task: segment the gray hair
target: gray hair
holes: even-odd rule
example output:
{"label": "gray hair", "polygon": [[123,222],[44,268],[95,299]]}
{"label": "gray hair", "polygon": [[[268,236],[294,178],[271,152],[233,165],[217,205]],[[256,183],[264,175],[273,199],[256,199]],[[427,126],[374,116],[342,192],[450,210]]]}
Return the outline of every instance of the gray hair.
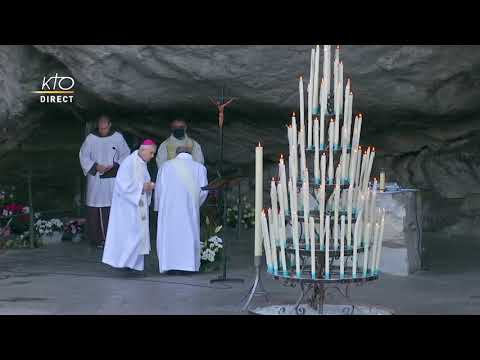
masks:
{"label": "gray hair", "polygon": [[191,148],[186,146],[178,146],[176,150],[176,153],[177,155],[181,153],[186,153],[191,154],[192,152]]}

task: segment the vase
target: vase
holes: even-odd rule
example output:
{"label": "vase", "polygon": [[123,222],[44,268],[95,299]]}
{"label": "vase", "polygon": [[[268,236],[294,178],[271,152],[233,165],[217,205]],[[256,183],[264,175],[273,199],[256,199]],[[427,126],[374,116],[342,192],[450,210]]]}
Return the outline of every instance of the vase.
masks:
{"label": "vase", "polygon": [[81,233],[77,233],[72,236],[72,241],[73,243],[77,243],[81,241],[82,239],[82,235]]}
{"label": "vase", "polygon": [[46,244],[57,244],[61,242],[63,236],[63,232],[59,231],[56,231],[50,234],[43,234],[41,237],[42,242]]}

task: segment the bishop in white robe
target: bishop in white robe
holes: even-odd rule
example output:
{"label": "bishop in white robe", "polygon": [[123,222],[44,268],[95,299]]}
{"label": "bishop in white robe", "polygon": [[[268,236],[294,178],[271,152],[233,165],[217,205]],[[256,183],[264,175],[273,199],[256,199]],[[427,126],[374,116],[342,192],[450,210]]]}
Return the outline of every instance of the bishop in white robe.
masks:
{"label": "bishop in white robe", "polygon": [[155,211],[158,211],[157,234],[157,250],[159,265],[159,269],[161,273],[172,270],[198,272],[200,267],[200,207],[208,197],[208,191],[200,189],[208,185],[207,172],[205,166],[193,160],[188,147],[179,147],[175,158],[165,162],[158,172],[155,190]]}
{"label": "bishop in white robe", "polygon": [[124,268],[143,271],[144,267],[144,256],[150,253],[149,208],[155,184],[151,180],[146,164],[154,157],[156,149],[154,142],[150,140],[145,140],[140,147],[124,160],[119,169],[115,182],[109,225],[102,262],[116,268]]}
{"label": "bishop in white robe", "polygon": [[130,149],[122,135],[118,132],[111,130],[111,120],[107,117],[103,116],[98,119],[98,128],[87,136],[81,147],[79,154],[80,163],[84,174],[87,178],[86,207],[87,205],[87,232],[90,243],[97,246],[102,247],[105,241],[108,228],[109,215],[112,198],[115,179],[118,169],[123,160],[130,154]]}

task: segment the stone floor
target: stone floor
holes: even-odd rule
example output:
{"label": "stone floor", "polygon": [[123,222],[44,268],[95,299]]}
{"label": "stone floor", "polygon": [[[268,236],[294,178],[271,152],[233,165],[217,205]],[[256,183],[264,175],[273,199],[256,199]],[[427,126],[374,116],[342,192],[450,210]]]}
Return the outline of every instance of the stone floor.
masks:
{"label": "stone floor", "polygon": [[[208,314],[221,314],[242,315],[241,300],[247,294],[253,278],[252,243],[253,233],[243,232],[239,240],[232,237],[232,263],[228,273],[230,277],[246,279],[244,284],[208,283],[219,274],[214,273],[179,276],[160,275],[157,270],[155,256],[151,255],[147,262],[147,277],[130,277],[101,263],[101,251],[80,243],[76,244],[67,242],[36,250],[11,250],[0,252],[0,314]],[[393,310],[395,314],[480,314],[480,265],[477,258],[478,251],[468,239],[443,239],[433,236],[426,236],[428,269],[406,278],[383,274],[377,282],[349,288],[351,299],[354,303],[376,305]],[[264,273],[264,283],[273,304],[291,304],[295,302],[299,293],[298,288],[287,288]],[[341,296],[332,290],[326,302],[334,304],[346,302]],[[253,307],[266,305],[264,298],[258,297],[252,303]]]}

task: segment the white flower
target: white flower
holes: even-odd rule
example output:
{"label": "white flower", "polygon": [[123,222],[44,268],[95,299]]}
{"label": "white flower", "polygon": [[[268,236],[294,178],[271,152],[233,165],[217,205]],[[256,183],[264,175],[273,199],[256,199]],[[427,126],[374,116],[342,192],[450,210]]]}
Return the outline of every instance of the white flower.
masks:
{"label": "white flower", "polygon": [[210,223],[208,215],[206,218],[206,225],[209,225]]}
{"label": "white flower", "polygon": [[217,226],[215,230],[215,234],[218,234],[216,233],[220,232],[220,230],[221,230],[223,226],[221,225],[219,226]]}
{"label": "white flower", "polygon": [[215,246],[212,242],[210,245],[210,249],[213,249]]}
{"label": "white flower", "polygon": [[26,207],[24,207],[22,211],[24,212],[22,213],[29,214],[30,213],[30,209],[27,205]]}

